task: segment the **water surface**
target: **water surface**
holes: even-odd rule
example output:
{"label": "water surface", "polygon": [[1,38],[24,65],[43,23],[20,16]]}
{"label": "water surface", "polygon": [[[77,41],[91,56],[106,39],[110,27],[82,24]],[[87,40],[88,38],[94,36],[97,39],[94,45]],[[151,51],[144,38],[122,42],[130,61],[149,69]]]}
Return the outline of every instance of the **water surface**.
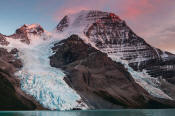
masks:
{"label": "water surface", "polygon": [[161,109],[157,110],[103,110],[87,111],[2,111],[0,112],[0,116],[175,116],[175,109]]}

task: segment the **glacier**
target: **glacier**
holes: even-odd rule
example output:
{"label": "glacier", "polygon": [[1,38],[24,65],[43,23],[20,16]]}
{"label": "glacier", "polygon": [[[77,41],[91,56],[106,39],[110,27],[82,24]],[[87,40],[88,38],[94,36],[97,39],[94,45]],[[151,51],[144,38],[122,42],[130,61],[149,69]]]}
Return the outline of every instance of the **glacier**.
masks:
{"label": "glacier", "polygon": [[137,84],[138,84],[142,87],[151,95],[155,97],[160,98],[166,99],[173,100],[172,98],[165,93],[159,88],[160,84],[160,81],[156,78],[151,77],[148,73],[147,75],[147,72],[144,70],[141,72],[134,71],[128,64],[128,61],[124,60],[122,60],[114,55],[108,55],[113,61],[122,63],[124,66],[128,71],[131,75]]}
{"label": "glacier", "polygon": [[49,57],[53,54],[51,49],[54,44],[54,43],[60,41],[57,39],[49,38],[48,40],[44,40],[42,39],[38,36],[31,36],[30,38],[31,40],[31,44],[29,45],[22,43],[18,40],[15,40],[11,38],[7,38],[7,41],[8,39],[10,43],[7,47],[2,46],[5,48],[10,51],[11,49],[16,48],[19,50],[17,57],[22,60],[23,64],[23,65],[22,69],[14,74],[20,79],[21,85],[21,89],[26,93],[32,96],[41,104],[46,108],[53,110],[69,110],[75,108],[88,109],[88,106],[83,102],[82,101],[81,97],[71,88],[70,88],[64,80],[65,75],[66,76],[62,70],[55,68],[50,66],[50,62]]}

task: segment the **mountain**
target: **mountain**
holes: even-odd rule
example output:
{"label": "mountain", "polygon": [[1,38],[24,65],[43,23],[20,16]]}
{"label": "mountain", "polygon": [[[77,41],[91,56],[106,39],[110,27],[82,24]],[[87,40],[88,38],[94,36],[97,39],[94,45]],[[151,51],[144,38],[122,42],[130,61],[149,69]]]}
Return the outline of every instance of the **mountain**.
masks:
{"label": "mountain", "polygon": [[100,11],[87,10],[74,14],[66,15],[55,28],[53,32],[47,32],[43,27],[38,24],[24,25],[17,29],[15,33],[8,36],[0,34],[0,81],[2,86],[0,89],[0,110],[42,110],[46,109],[55,110],[68,110],[91,109],[105,109],[128,108],[175,108],[175,88],[174,78],[175,76],[175,55],[153,47],[147,43],[140,37],[135,34],[124,21],[114,14]]}
{"label": "mountain", "polygon": [[39,25],[38,24],[26,25],[27,24],[24,25],[18,29],[16,30],[15,34],[14,34],[9,37],[16,39],[20,39],[20,41],[25,43],[30,44],[30,38],[33,38],[30,36],[40,36],[44,33],[44,29]]}
{"label": "mountain", "polygon": [[170,97],[174,99],[174,94],[173,88],[174,90],[175,64],[175,55],[161,50],[153,47],[147,43],[140,37],[135,34],[128,26],[125,21],[121,20],[116,14],[99,11],[82,11],[79,13],[65,16],[56,27],[57,33],[63,33],[68,36],[72,33],[80,35],[85,42],[91,45],[102,52],[107,53],[109,57],[115,61],[122,62],[126,67],[132,75],[136,82],[144,88],[151,94],[158,97],[165,98],[170,98]]}
{"label": "mountain", "polygon": [[0,40],[1,38],[0,43],[1,45],[6,46],[10,44],[17,44],[17,43],[21,44],[21,42],[29,45],[30,44],[37,44],[36,42],[40,40],[45,40],[49,38],[51,36],[49,32],[45,31],[39,24],[29,24],[31,25],[24,24],[24,25],[17,29],[14,34],[13,34],[9,36],[4,35],[0,34]]}
{"label": "mountain", "polygon": [[104,109],[127,108],[160,108],[173,107],[175,104],[169,100],[159,99],[155,98],[152,96],[136,83],[125,67],[121,63],[113,61],[104,53],[92,47],[91,45],[85,44],[83,40],[77,35],[72,35],[72,36],[55,44],[53,48],[52,48],[55,54],[50,57],[50,62],[51,66],[59,68],[67,72],[66,74],[65,81],[81,95],[91,109]]}

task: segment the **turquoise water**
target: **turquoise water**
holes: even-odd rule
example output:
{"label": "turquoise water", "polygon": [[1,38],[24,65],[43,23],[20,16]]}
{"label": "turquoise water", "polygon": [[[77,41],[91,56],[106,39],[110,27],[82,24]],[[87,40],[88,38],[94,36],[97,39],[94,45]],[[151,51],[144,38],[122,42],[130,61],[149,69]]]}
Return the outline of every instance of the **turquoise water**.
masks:
{"label": "turquoise water", "polygon": [[175,116],[175,109],[168,109],[166,110],[160,109],[158,110],[104,110],[88,111],[21,111],[17,112],[9,111],[2,111],[0,112],[0,116]]}

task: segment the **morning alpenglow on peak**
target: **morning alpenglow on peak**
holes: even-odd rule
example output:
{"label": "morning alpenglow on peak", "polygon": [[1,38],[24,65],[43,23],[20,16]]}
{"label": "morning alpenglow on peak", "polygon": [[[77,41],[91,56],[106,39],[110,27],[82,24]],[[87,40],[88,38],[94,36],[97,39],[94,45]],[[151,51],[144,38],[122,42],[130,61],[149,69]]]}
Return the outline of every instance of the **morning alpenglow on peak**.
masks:
{"label": "morning alpenglow on peak", "polygon": [[175,13],[175,1],[171,0],[82,0],[31,0],[27,1],[11,0],[0,1],[0,97],[0,116],[95,116],[175,116]]}

